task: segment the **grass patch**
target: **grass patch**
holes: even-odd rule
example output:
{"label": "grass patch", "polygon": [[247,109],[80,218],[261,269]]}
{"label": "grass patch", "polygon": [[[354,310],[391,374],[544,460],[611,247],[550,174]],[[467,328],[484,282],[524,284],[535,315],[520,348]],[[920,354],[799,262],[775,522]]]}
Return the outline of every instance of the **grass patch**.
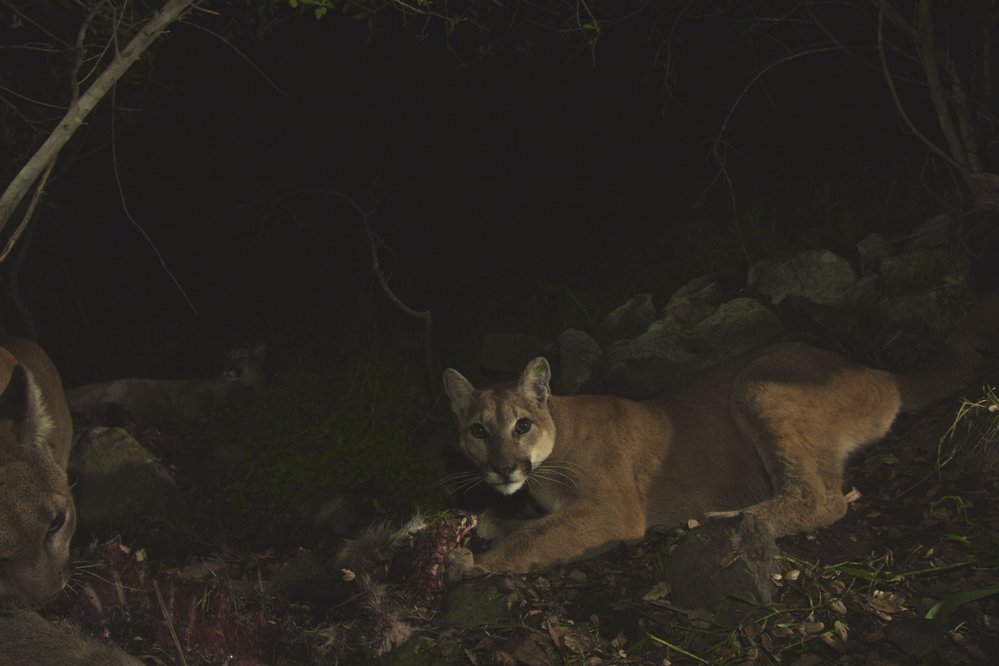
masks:
{"label": "grass patch", "polygon": [[962,398],[960,407],[956,411],[952,422],[941,438],[938,446],[936,466],[937,472],[958,457],[980,461],[999,440],[999,394],[994,386],[984,386],[978,399],[974,400]]}
{"label": "grass patch", "polygon": [[271,500],[293,507],[318,489],[331,488],[376,496],[387,505],[432,511],[440,507],[441,501],[433,482],[444,474],[439,456],[421,455],[411,447],[414,420],[405,407],[412,404],[411,388],[416,380],[397,363],[384,360],[371,350],[337,361],[333,370],[320,373],[303,368],[286,372],[258,397],[250,409],[221,419],[213,431],[213,439],[230,450],[236,462],[232,482],[226,487],[227,498],[237,506]]}

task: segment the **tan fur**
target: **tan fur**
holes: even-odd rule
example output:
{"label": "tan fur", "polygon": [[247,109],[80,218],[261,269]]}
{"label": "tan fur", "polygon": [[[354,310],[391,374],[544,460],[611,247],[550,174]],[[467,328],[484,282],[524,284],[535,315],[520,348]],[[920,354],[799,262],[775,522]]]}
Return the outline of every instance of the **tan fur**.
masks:
{"label": "tan fur", "polygon": [[444,383],[459,424],[460,447],[492,488],[507,494],[525,485],[544,515],[535,519],[501,522],[483,517],[484,537],[495,540],[493,547],[475,560],[487,570],[520,572],[598,553],[619,542],[641,539],[649,527],[746,511],[763,520],[777,536],[828,526],[846,513],[842,474],[846,459],[861,446],[884,437],[900,411],[949,394],[969,378],[978,355],[963,339],[953,338],[940,360],[929,371],[901,376],[860,366],[837,354],[796,343],[776,345],[711,368],[675,397],[636,402],[612,396],[549,396],[550,369],[544,357],[530,362],[517,383],[477,390],[454,369],[445,370]]}
{"label": "tan fur", "polygon": [[262,343],[253,348],[231,350],[227,353],[224,371],[215,377],[207,379],[172,380],[130,377],[74,387],[65,392],[71,412],[79,417],[100,423],[105,422],[110,410],[117,410],[136,425],[164,425],[181,422],[187,422],[211,416],[213,410],[224,404],[242,399],[250,399],[265,387],[264,360],[267,346]]}
{"label": "tan fur", "polygon": [[41,607],[63,588],[69,577],[69,547],[76,525],[76,513],[66,474],[72,438],[72,426],[59,375],[48,356],[34,343],[22,339],[0,336],[0,493],[0,600],[14,600],[31,607]]}
{"label": "tan fur", "polygon": [[143,662],[126,654],[111,643],[104,643],[82,636],[77,627],[66,622],[51,623],[31,611],[19,609],[0,610],[0,664],[22,666],[141,666]]}

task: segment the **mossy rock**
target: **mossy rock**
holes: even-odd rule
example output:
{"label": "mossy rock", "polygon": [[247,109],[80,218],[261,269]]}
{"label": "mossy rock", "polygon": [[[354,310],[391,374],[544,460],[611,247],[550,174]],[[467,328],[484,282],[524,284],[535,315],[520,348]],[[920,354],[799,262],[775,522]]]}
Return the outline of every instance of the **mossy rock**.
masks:
{"label": "mossy rock", "polygon": [[801,253],[789,258],[768,258],[756,263],[750,268],[747,279],[747,285],[750,290],[767,298],[774,306],[790,297],[804,298],[824,306],[840,307],[845,305],[844,293],[853,285],[857,278],[848,261],[827,250],[815,250]]}
{"label": "mossy rock", "polygon": [[442,637],[438,639],[427,636],[416,636],[395,650],[386,658],[385,663],[391,666],[448,666],[466,661],[461,653],[461,646]]}
{"label": "mossy rock", "polygon": [[473,580],[462,584],[448,594],[448,607],[443,616],[445,622],[467,629],[486,627],[507,626],[515,623],[517,619],[515,610],[523,600],[517,591],[502,591],[494,580]]}
{"label": "mossy rock", "polygon": [[743,297],[739,297],[721,304],[713,314],[685,332],[682,337],[684,347],[692,354],[710,354],[714,360],[729,358],[771,341],[780,336],[784,330],[783,323],[772,311],[754,299]]}
{"label": "mossy rock", "polygon": [[883,277],[887,293],[894,295],[941,286],[947,284],[952,284],[967,271],[966,261],[956,258],[944,249],[916,251],[901,255],[886,258],[881,262],[880,270]]}

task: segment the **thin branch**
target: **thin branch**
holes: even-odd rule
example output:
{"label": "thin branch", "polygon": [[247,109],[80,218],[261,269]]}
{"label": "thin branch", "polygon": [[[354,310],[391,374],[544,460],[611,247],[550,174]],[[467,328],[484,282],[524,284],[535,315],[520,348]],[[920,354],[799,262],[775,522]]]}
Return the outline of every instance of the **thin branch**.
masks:
{"label": "thin branch", "polygon": [[0,255],[0,264],[4,263],[17,243],[32,217],[37,205],[40,200],[43,193],[49,177],[55,165],[54,159],[47,166],[41,175],[37,183],[31,198],[22,218],[15,230],[8,239]]}
{"label": "thin branch", "polygon": [[188,22],[184,24],[201,30],[213,36],[222,42],[230,48],[255,71],[261,76],[268,85],[281,95],[288,96],[288,93],[277,85],[251,58],[228,39],[216,32],[206,27],[193,22]]}
{"label": "thin branch", "polygon": [[944,86],[940,72],[934,33],[934,27],[929,0],[918,0],[917,8],[918,18],[917,47],[921,55],[923,67],[929,89],[931,102],[935,110],[941,130],[954,160],[958,163],[963,174],[971,169],[967,157],[946,99]]}
{"label": "thin branch", "polygon": [[362,223],[367,239],[371,256],[373,273],[386,296],[406,315],[423,320],[424,328],[425,382],[428,400],[433,401],[436,391],[436,387],[432,349],[432,318],[429,310],[419,311],[405,304],[394,292],[388,282],[380,263],[378,252],[378,239],[371,229],[369,220],[376,210],[377,206],[367,211],[362,208],[348,195],[335,191],[333,195],[343,200],[353,207],[362,218]]}
{"label": "thin branch", "polygon": [[830,52],[839,50],[839,46],[823,46],[789,53],[771,62],[755,74],[738,95],[724,118],[711,144],[711,153],[715,155],[719,154],[718,148],[722,142],[723,137],[734,114],[741,101],[753,86],[763,77],[773,69],[781,65],[805,56]]}
{"label": "thin branch", "polygon": [[957,128],[969,168],[974,173],[982,172],[982,165],[978,153],[978,142],[974,125],[971,116],[969,100],[962,85],[960,76],[954,61],[948,60],[947,65],[948,76],[951,83],[954,111],[956,118]]}
{"label": "thin branch", "polygon": [[0,232],[4,228],[32,184],[37,181],[44,170],[114,84],[155,40],[175,21],[179,19],[195,0],[168,0],[161,10],[155,13],[77,101],[67,112],[56,128],[42,145],[21,169],[0,196]]}
{"label": "thin branch", "polygon": [[[895,87],[894,80],[888,65],[884,45],[884,36],[883,23],[886,15],[884,11],[879,11],[877,25],[878,51],[885,80],[899,115],[915,136],[928,146],[931,151],[939,156],[947,163],[959,171],[962,171],[962,166],[950,155],[922,133],[908,115]],[[880,4],[883,9],[887,4],[887,0],[881,0]]]}
{"label": "thin branch", "polygon": [[117,115],[113,112],[116,87],[112,91],[111,140],[112,167],[122,209],[127,219],[136,229],[145,240],[155,255],[162,269],[174,284],[189,307],[195,315],[200,316],[200,313],[174,273],[169,267],[159,249],[147,231],[135,220],[128,207],[118,165],[118,155],[116,139],[115,119]]}
{"label": "thin branch", "polygon": [[169,612],[161,592],[158,582],[154,579],[152,582],[156,598],[163,618],[171,637],[178,655],[179,663],[183,666],[187,666],[187,663],[184,652],[174,625],[172,617]]}
{"label": "thin branch", "polygon": [[[17,243],[30,221],[43,193],[48,180],[55,166],[57,155],[55,155],[47,165],[36,183],[32,197],[18,225],[7,241],[0,255],[0,264],[4,263]],[[97,14],[100,7],[104,4],[104,0],[94,5],[82,21],[77,37],[76,45],[77,53],[71,69],[70,82],[71,89],[70,108],[78,102],[79,92],[76,77],[84,59],[84,41],[86,33]]]}
{"label": "thin branch", "polygon": [[16,16],[28,23],[47,36],[54,42],[66,45],[64,40],[54,33],[50,31],[41,24],[33,19],[7,0],[2,0],[3,4]]}

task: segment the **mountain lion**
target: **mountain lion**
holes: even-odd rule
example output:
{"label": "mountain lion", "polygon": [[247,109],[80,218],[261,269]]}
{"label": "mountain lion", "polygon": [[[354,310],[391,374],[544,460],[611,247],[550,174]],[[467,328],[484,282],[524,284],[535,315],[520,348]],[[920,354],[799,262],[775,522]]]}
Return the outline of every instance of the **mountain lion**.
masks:
{"label": "mountain lion", "polygon": [[66,474],[72,436],[72,426],[59,375],[48,356],[33,342],[17,338],[0,336],[0,428],[0,600],[14,600],[31,607],[41,607],[63,588],[69,577],[69,546],[76,527],[76,513]]}
{"label": "mountain lion", "polygon": [[15,608],[0,610],[0,664],[22,666],[142,666],[143,662],[125,653],[109,642],[87,638],[81,634],[79,628],[66,621],[49,622],[32,611]]}
{"label": "mountain lion", "polygon": [[123,419],[137,426],[162,425],[192,421],[210,416],[221,405],[239,404],[248,402],[267,385],[264,370],[265,344],[261,343],[251,348],[239,348],[227,352],[223,372],[214,377],[206,379],[156,379],[131,377],[78,386],[65,391],[71,413],[78,418],[78,422],[103,424]]}
{"label": "mountain lion", "polygon": [[837,354],[798,343],[778,344],[711,367],[675,396],[637,401],[606,395],[550,396],[551,369],[542,356],[529,362],[518,381],[479,390],[452,368],[444,372],[444,384],[459,425],[460,446],[488,486],[507,496],[525,487],[539,516],[526,520],[496,520],[488,512],[480,518],[479,535],[494,541],[492,548],[474,559],[485,570],[519,572],[596,554],[619,542],[640,540],[651,525],[674,525],[689,519],[750,513],[765,522],[777,537],[829,525],[845,514],[850,497],[843,494],[843,464],[854,451],[885,436],[900,411],[912,411],[952,392],[973,377],[973,369],[981,359],[975,347],[984,347],[989,339],[971,332],[985,320],[994,324],[999,306],[994,298],[948,339],[942,354],[928,367],[914,374],[896,374],[859,365]]}

